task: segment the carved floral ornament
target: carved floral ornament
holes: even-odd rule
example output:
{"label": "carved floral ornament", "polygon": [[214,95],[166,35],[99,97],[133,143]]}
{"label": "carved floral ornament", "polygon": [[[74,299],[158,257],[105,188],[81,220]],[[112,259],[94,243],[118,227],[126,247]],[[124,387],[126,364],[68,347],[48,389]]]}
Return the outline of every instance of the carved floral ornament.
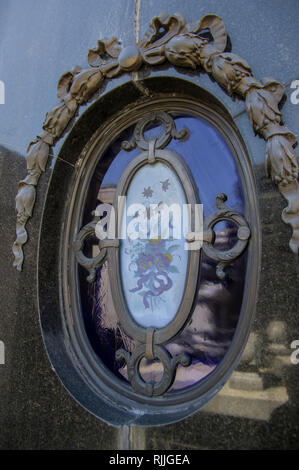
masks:
{"label": "carved floral ornament", "polygon": [[[88,101],[102,85],[105,79],[116,77],[123,73],[136,71],[144,64],[154,66],[167,61],[176,66],[194,69],[201,68],[211,75],[229,95],[237,94],[245,100],[247,110],[254,132],[266,140],[266,171],[289,204],[282,212],[282,221],[291,225],[293,232],[289,244],[292,251],[298,255],[299,241],[299,204],[298,165],[296,155],[293,148],[297,140],[295,135],[286,127],[281,124],[281,114],[278,107],[284,93],[284,87],[272,78],[257,79],[252,75],[251,68],[245,60],[235,54],[225,52],[227,36],[223,21],[217,15],[206,15],[196,22],[187,24],[182,14],[169,15],[164,13],[153,18],[143,38],[136,46],[129,46],[123,49],[115,37],[98,41],[98,46],[88,52],[88,62],[91,68],[85,69],[77,67],[63,75],[58,82],[58,97],[61,102],[47,114],[40,135],[29,144],[26,158],[28,172],[26,178],[20,181],[16,198],[17,221],[16,228],[17,236],[13,246],[14,265],[20,272],[23,262],[23,246],[27,240],[26,224],[33,211],[36,195],[36,189],[41,173],[45,171],[50,149],[60,138],[71,120],[75,116],[79,106]],[[208,28],[213,40],[200,36],[200,32]],[[161,28],[164,32],[161,38]]]}

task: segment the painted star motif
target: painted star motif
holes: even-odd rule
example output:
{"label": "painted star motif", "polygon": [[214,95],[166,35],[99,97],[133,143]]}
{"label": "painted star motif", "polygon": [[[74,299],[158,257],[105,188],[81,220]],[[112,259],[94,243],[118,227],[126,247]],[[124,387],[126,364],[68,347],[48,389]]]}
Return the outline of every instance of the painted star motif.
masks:
{"label": "painted star motif", "polygon": [[153,191],[150,186],[148,188],[144,188],[144,189],[143,193],[142,193],[144,197],[149,198],[151,198],[153,194]]}
{"label": "painted star motif", "polygon": [[164,181],[159,182],[162,184],[162,191],[166,192],[168,189],[170,184],[169,179],[167,179]]}

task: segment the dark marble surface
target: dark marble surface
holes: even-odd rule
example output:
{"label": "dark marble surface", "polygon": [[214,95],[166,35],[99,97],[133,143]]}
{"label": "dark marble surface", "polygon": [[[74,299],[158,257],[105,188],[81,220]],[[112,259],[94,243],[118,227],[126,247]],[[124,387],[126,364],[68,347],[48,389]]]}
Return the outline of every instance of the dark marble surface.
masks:
{"label": "dark marble surface", "polygon": [[[275,395],[275,387],[283,387],[287,393],[287,399],[283,404],[278,402],[268,419],[263,419],[263,409],[267,407],[267,399],[263,403],[262,393],[241,391],[234,394],[216,414],[213,410],[213,401],[207,406],[208,412],[204,408],[195,415],[182,422],[162,428],[143,429],[147,446],[152,449],[295,449],[299,448],[299,415],[298,396],[299,384],[297,366],[289,363],[290,345],[294,339],[299,337],[298,316],[298,265],[287,248],[289,234],[279,217],[283,204],[279,194],[273,192],[272,184],[263,175],[263,166],[255,167],[259,184],[263,234],[263,248],[259,294],[256,314],[251,330],[260,337],[260,361],[265,368],[269,339],[267,334],[270,321],[283,321],[286,326],[286,337],[287,359],[286,364],[281,370],[278,363],[272,363],[274,375],[264,375],[265,383],[264,392],[272,388]],[[236,371],[248,372],[256,371],[256,366],[241,361]],[[242,402],[243,416],[234,416],[238,401],[245,397],[249,399]],[[251,408],[256,410],[254,416],[250,413]],[[257,357],[258,348],[254,350]],[[260,405],[255,407],[260,399]]]}
{"label": "dark marble surface", "polygon": [[[1,303],[0,340],[5,342],[6,364],[0,366],[0,449],[115,449],[118,445],[119,430],[103,423],[85,410],[66,392],[51,367],[43,345],[38,315],[36,262],[41,215],[51,171],[51,164],[40,180],[33,217],[29,223],[30,242],[26,246],[24,271],[18,274],[12,266],[11,248],[15,235],[15,197],[18,181],[25,176],[25,154],[27,145],[40,131],[45,113],[57,103],[56,86],[60,75],[77,64],[85,66],[88,48],[94,48],[100,37],[117,35],[126,45],[134,41],[134,0],[47,1],[29,0],[12,0],[0,4],[0,78],[6,85],[6,105],[0,105],[0,237],[0,277]],[[299,447],[298,400],[298,365],[290,365],[291,341],[299,339],[298,318],[298,262],[288,248],[290,229],[281,220],[281,210],[287,205],[263,171],[265,142],[253,134],[242,101],[233,101],[206,75],[165,67],[140,70],[139,77],[169,75],[181,77],[201,85],[215,95],[233,115],[245,141],[255,171],[261,215],[263,251],[258,302],[252,330],[259,338],[260,358],[239,363],[238,372],[255,373],[259,365],[265,380],[263,391],[236,390],[223,402],[221,393],[204,409],[186,420],[164,428],[138,428],[134,438],[145,433],[143,446],[150,449],[282,449]],[[247,60],[257,78],[272,76],[286,85],[297,78],[299,4],[297,0],[271,1],[219,0],[182,2],[165,0],[141,0],[140,23],[140,37],[144,33],[152,16],[164,10],[183,13],[190,22],[207,13],[216,13],[223,18],[229,34],[233,52]],[[290,88],[286,89],[287,98],[282,109],[285,125],[299,135],[299,106],[290,103]],[[282,339],[280,327],[276,344],[284,344],[284,361],[271,351],[269,323],[283,320],[286,332]],[[72,170],[78,142],[73,140],[74,155],[61,153],[68,163],[61,163],[62,175]],[[125,75],[106,84],[106,92],[128,80],[129,76]],[[106,115],[104,109],[93,124],[94,129]],[[61,146],[61,141],[53,150],[56,156]],[[271,411],[267,417],[263,411],[269,406]],[[236,413],[239,401],[243,413]],[[138,97],[139,93],[133,86],[131,91]],[[52,255],[49,247],[49,261]]]}

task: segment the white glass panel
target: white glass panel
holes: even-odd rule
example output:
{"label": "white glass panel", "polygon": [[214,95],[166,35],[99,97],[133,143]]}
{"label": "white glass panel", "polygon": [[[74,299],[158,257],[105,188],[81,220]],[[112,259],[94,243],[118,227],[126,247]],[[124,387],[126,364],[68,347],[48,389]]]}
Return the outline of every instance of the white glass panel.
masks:
{"label": "white glass panel", "polygon": [[[177,176],[171,168],[160,162],[153,165],[147,164],[137,171],[132,180],[127,193],[127,214],[130,213],[131,204],[142,204],[145,210],[140,207],[131,208],[131,215],[123,216],[122,221],[122,236],[120,252],[121,272],[123,290],[129,311],[136,322],[144,327],[153,327],[160,328],[166,326],[175,316],[179,308],[184,291],[188,259],[188,250],[184,250],[183,221],[183,204],[186,204],[186,197],[182,186]],[[158,213],[163,204],[169,208],[175,204],[177,210],[175,215],[169,210],[169,221],[156,224],[152,222],[159,220]],[[143,228],[143,234],[142,238],[133,239],[134,235],[131,230],[131,238],[125,235],[133,225],[136,233]],[[152,209],[151,219],[152,227],[149,220]],[[154,212],[157,219],[152,218]],[[167,229],[169,229],[169,233],[167,237]],[[181,214],[181,224],[179,218]]]}

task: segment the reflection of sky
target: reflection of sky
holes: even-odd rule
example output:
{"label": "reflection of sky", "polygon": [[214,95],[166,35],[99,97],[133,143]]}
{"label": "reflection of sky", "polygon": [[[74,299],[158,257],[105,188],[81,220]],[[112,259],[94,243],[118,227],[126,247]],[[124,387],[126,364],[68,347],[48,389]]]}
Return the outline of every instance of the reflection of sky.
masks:
{"label": "reflection of sky", "polygon": [[116,186],[119,180],[121,175],[130,161],[138,154],[140,153],[140,149],[136,149],[130,152],[125,151],[121,149],[112,162],[108,170],[103,179],[102,183],[102,187],[110,185],[114,185]]}
{"label": "reflection of sky", "polygon": [[[216,207],[216,196],[220,193],[225,193],[228,197],[227,205],[232,208],[243,213],[244,209],[244,198],[240,184],[236,165],[229,148],[221,134],[207,122],[198,118],[190,117],[180,117],[175,119],[176,125],[178,130],[184,127],[188,128],[190,132],[189,138],[183,142],[172,140],[167,147],[167,149],[173,150],[183,156],[192,173],[198,189],[200,200],[204,207],[204,212],[205,216],[215,211]],[[127,164],[140,152],[136,150],[129,152],[121,150],[111,164],[102,182],[102,186],[114,184],[117,185],[119,179]],[[145,138],[148,139],[153,136],[158,137],[157,127],[145,132]]]}
{"label": "reflection of sky", "polygon": [[239,181],[236,165],[229,149],[221,134],[208,123],[201,119],[190,117],[180,117],[175,120],[178,130],[184,127],[188,128],[190,132],[189,138],[183,142],[172,140],[167,148],[174,150],[183,156],[191,171],[199,192],[199,196],[204,208],[204,214],[207,215],[215,211],[216,196],[220,193],[225,193],[228,197],[228,206],[237,210],[242,210],[240,198]]}

